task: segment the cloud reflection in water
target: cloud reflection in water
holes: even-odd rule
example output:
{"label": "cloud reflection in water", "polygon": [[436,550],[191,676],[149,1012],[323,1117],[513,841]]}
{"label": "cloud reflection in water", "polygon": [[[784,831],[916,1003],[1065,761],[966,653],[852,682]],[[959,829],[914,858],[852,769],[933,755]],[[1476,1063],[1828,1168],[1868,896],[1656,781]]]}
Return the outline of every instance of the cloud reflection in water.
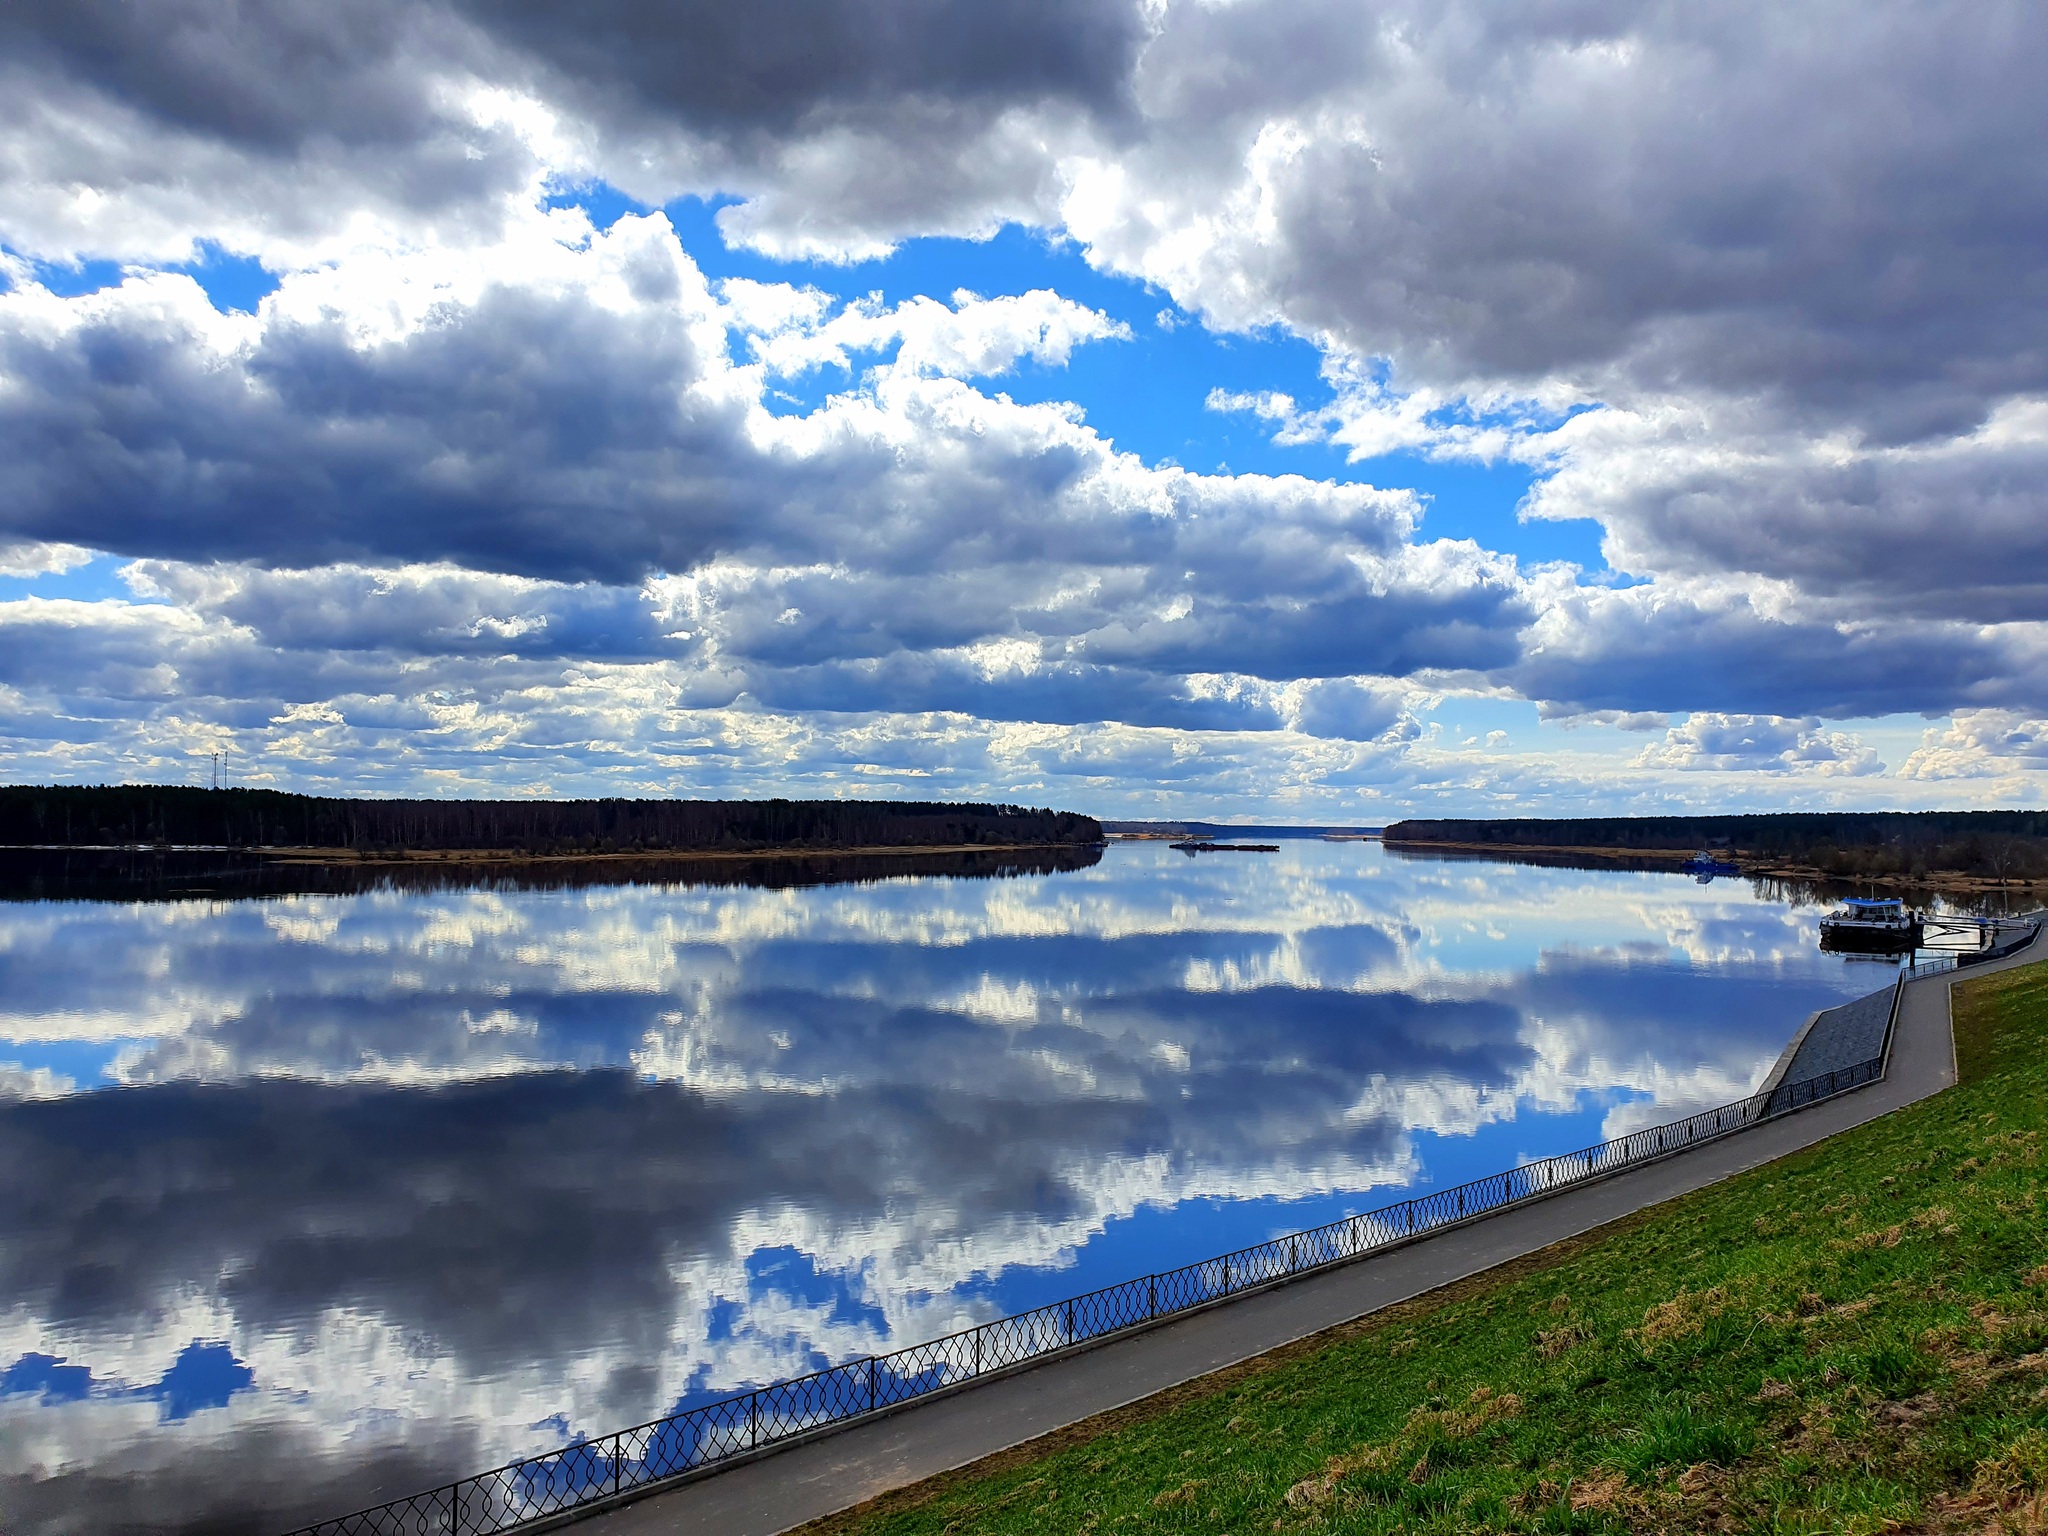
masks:
{"label": "cloud reflection in water", "polygon": [[0,1108],[0,1515],[10,1530],[51,1531],[213,1515],[277,1526],[670,1408],[1385,1200],[1397,1185],[1454,1180],[1745,1092],[1809,1009],[1873,982],[1816,952],[1800,915],[1726,884],[1704,889],[1668,876],[1384,859],[1376,848],[1299,843],[1267,858],[1189,862],[1159,847],[1119,847],[1087,871],[988,881],[937,878],[782,890],[637,886],[557,891],[443,890],[180,903],[17,903],[0,908],[0,1056],[17,1100]]}

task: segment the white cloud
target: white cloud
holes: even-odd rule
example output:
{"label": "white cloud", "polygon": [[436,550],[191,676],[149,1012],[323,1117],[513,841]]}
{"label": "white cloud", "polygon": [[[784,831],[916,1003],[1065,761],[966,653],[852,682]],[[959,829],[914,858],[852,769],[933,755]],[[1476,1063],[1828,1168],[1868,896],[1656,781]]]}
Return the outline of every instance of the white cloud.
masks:
{"label": "white cloud", "polygon": [[875,300],[856,301],[831,314],[821,296],[777,285],[729,280],[720,286],[753,353],[774,377],[789,377],[827,366],[854,373],[856,357],[897,345],[893,366],[914,373],[964,379],[1003,375],[1025,360],[1045,366],[1065,366],[1077,344],[1131,337],[1128,326],[1045,289],[986,299],[960,289],[949,306],[920,296],[888,309]]}
{"label": "white cloud", "polygon": [[1645,747],[1636,760],[1638,766],[1676,768],[1689,771],[1750,770],[1860,776],[1884,771],[1876,753],[1852,733],[1823,730],[1820,720],[1702,712],[1693,714],[1684,724],[1667,730],[1664,741]]}
{"label": "white cloud", "polygon": [[[625,10],[593,29],[511,5],[233,13],[201,1],[172,13],[17,11],[5,19],[0,308],[0,573],[33,578],[99,550],[136,558],[138,593],[181,618],[24,607],[8,614],[0,712],[38,765],[167,765],[220,734],[295,731],[279,770],[334,772],[411,734],[458,783],[523,739],[532,782],[561,780],[594,740],[652,783],[670,733],[764,763],[825,763],[797,746],[942,719],[999,740],[1041,726],[1150,761],[1152,731],[1187,732],[1157,771],[1191,784],[1189,763],[1240,763],[1239,731],[1303,736],[1278,783],[1400,786],[1443,770],[1404,690],[1530,699],[1553,721],[1657,731],[1684,712],[1842,722],[1903,711],[2038,711],[2048,636],[2039,499],[2047,393],[2029,182],[2001,148],[2041,137],[2032,10],[1961,28],[1894,5],[1773,14],[1378,4],[872,6],[795,0],[776,26]],[[1101,310],[1052,291],[843,302],[802,286],[705,277],[658,213],[596,232],[577,204],[601,181],[645,201],[716,195],[729,241],[845,261],[917,234],[985,234],[1018,220],[1159,291],[1158,326],[1282,327],[1319,347],[1329,404],[1240,383],[1208,395],[1288,442],[1523,464],[1538,475],[1524,516],[1598,518],[1609,560],[1646,581],[1611,588],[1428,533],[1425,499],[1396,487],[1185,472],[1122,455],[1067,404],[1017,405],[981,383],[1139,340]],[[220,254],[257,257],[280,281],[254,315],[221,314],[189,278],[147,266]],[[1865,749],[1815,724],[1769,758],[1781,779],[1866,773]],[[142,263],[121,285],[73,299],[40,287],[35,259]],[[1515,791],[1495,749],[1464,764],[1477,794]],[[1667,740],[1645,775],[1729,756]]]}
{"label": "white cloud", "polygon": [[2048,721],[2013,710],[1959,710],[1946,727],[1929,728],[1921,744],[1900,767],[1901,778],[1943,780],[1997,777],[2024,794],[2028,776],[2048,770]]}

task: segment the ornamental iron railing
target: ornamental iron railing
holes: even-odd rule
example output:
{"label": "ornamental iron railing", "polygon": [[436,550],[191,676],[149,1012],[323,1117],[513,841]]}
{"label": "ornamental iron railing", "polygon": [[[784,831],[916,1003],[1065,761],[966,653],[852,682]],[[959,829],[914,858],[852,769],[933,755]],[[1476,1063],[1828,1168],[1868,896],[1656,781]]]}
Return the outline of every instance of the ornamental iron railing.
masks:
{"label": "ornamental iron railing", "polygon": [[771,1447],[1263,1288],[1406,1243],[1414,1238],[1668,1156],[1878,1080],[1884,1075],[1891,1033],[1888,1027],[1883,1053],[1863,1062],[1655,1127],[1185,1266],[1149,1275],[884,1355],[855,1359],[813,1374],[748,1391],[619,1432],[516,1461],[433,1490],[302,1528],[291,1536],[490,1536],[600,1505]]}

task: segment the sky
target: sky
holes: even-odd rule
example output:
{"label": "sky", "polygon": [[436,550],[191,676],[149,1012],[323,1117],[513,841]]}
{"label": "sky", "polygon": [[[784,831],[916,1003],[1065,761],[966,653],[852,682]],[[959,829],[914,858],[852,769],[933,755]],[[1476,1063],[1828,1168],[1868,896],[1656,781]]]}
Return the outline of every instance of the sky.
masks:
{"label": "sky", "polygon": [[1102,814],[1326,818],[2048,804],[2048,97],[2048,11],[2022,3],[1336,3],[1332,0],[759,0],[746,8],[465,1],[24,3],[0,11],[0,770],[6,782],[212,781],[364,794],[856,795],[1028,801]]}

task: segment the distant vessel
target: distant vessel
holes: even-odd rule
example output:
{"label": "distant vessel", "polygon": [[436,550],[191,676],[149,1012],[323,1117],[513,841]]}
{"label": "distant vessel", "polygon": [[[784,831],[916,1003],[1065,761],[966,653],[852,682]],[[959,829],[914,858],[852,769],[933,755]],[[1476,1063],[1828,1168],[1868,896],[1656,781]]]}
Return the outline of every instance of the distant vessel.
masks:
{"label": "distant vessel", "polygon": [[1892,954],[1909,952],[1919,947],[1922,936],[1922,921],[1919,914],[1908,910],[1900,898],[1848,898],[1839,909],[1820,920],[1821,948],[1834,951]]}
{"label": "distant vessel", "polygon": [[1172,843],[1171,847],[1190,856],[1205,852],[1254,852],[1271,853],[1280,851],[1278,844],[1255,844],[1221,843],[1208,840],[1189,840]]}
{"label": "distant vessel", "polygon": [[1704,881],[1718,875],[1734,875],[1742,873],[1739,866],[1718,857],[1709,851],[1703,850],[1694,854],[1682,867],[1685,872],[1699,876]]}

